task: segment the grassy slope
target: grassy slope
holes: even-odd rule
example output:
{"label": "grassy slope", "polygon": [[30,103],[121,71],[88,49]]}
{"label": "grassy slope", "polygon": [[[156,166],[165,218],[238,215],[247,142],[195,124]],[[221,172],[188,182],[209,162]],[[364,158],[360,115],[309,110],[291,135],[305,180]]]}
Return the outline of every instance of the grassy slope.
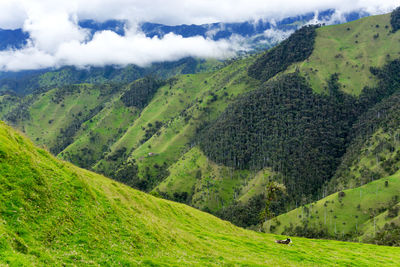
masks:
{"label": "grassy slope", "polygon": [[0,257],[0,263],[15,265],[83,265],[87,264],[116,265],[140,264],[145,265],[211,265],[234,264],[253,266],[279,264],[296,266],[319,265],[357,265],[362,266],[376,264],[388,266],[397,264],[400,260],[399,248],[375,246],[371,245],[320,240],[294,239],[294,246],[283,246],[274,243],[275,236],[247,231],[187,206],[159,199],[133,189],[91,172],[76,167],[68,163],[57,160],[44,150],[34,147],[32,143],[4,124],[0,122]]}
{"label": "grassy slope", "polygon": [[75,164],[79,164],[84,167],[89,168],[108,152],[108,146],[112,144],[122,136],[122,135],[134,121],[138,116],[139,110],[134,107],[126,107],[120,99],[121,94],[119,92],[106,103],[104,108],[90,120],[84,122],[81,129],[76,133],[74,142],[64,149],[58,156]]}
{"label": "grassy slope", "polygon": [[390,132],[386,132],[381,129],[377,129],[362,146],[357,159],[352,163],[345,174],[334,181],[332,179],[331,183],[336,182],[335,188],[339,190],[346,188],[353,188],[374,180],[374,179],[391,175],[385,168],[385,162],[391,161],[390,166],[392,170],[400,169],[400,163],[398,159],[394,159],[400,155],[400,142],[399,138],[400,134],[400,127],[396,129],[390,129]]}
{"label": "grassy slope", "polygon": [[29,109],[30,117],[19,123],[20,127],[24,129],[28,136],[38,144],[52,147],[57,141],[57,136],[60,135],[60,129],[68,127],[75,117],[85,117],[91,110],[100,105],[109,99],[110,95],[102,96],[96,86],[87,84],[83,84],[71,93],[65,94],[64,100],[59,103],[52,101],[52,99],[56,94],[58,89],[56,88],[49,91],[36,98],[30,106]]}
{"label": "grassy slope", "polygon": [[207,208],[212,211],[217,211],[225,205],[231,204],[234,200],[246,202],[254,195],[262,193],[272,173],[268,169],[256,173],[246,170],[236,170],[223,166],[218,165],[208,160],[198,147],[194,147],[186,153],[174,164],[169,168],[170,174],[165,180],[158,185],[154,191],[158,191],[166,193],[171,196],[176,192],[180,193],[187,192],[191,198],[190,203],[194,207],[202,209]]}
{"label": "grassy slope", "polygon": [[[400,37],[400,32],[398,31],[394,34],[390,33],[391,29],[390,20],[390,14],[367,17],[351,22],[339,25],[322,27],[317,30],[317,36],[315,44],[315,48],[311,56],[303,62],[295,64],[288,69],[288,72],[292,72],[295,68],[299,68],[300,72],[307,78],[315,92],[324,92],[327,80],[331,74],[339,73],[339,81],[344,91],[354,95],[359,95],[364,87],[375,85],[376,81],[369,70],[371,66],[376,67],[380,67],[385,64],[386,60],[392,60],[399,57],[400,51],[399,41]],[[374,38],[375,34],[379,34],[379,38]]]}
{"label": "grassy slope", "polygon": [[[384,224],[393,221],[399,221],[400,217],[394,218],[385,218],[388,211],[385,211],[393,197],[400,196],[400,172],[396,173],[398,174],[377,180],[357,188],[344,190],[345,196],[340,198],[338,193],[333,194],[313,203],[300,207],[266,222],[264,226],[267,231],[271,231],[271,224],[275,227],[274,233],[281,233],[285,232],[285,227],[290,227],[291,223],[294,229],[297,226],[301,226],[303,221],[307,221],[310,228],[319,229],[326,229],[331,236],[341,237],[347,234],[355,234],[362,239],[367,236],[373,234],[374,217],[378,227],[383,227]],[[385,181],[388,181],[388,187],[385,186]]]}
{"label": "grassy slope", "polygon": [[[153,99],[140,115],[119,140],[114,143],[111,148],[111,154],[123,147],[127,148],[131,156],[137,160],[142,177],[146,177],[143,171],[147,165],[151,167],[156,163],[161,164],[166,163],[170,165],[180,158],[195,135],[195,130],[201,123],[214,119],[228,104],[237,95],[257,87],[258,82],[248,77],[246,72],[248,66],[252,59],[244,59],[215,72],[192,75],[184,75],[178,76],[178,80],[171,86],[169,84],[159,89]],[[157,134],[144,143],[140,144],[145,132],[144,128],[150,123],[154,124],[155,121],[161,121],[164,125]],[[102,160],[94,166],[94,170],[100,170],[107,173],[115,167],[114,162]],[[217,94],[217,99],[213,103],[211,93]],[[147,157],[148,153],[156,153],[155,157]]]}

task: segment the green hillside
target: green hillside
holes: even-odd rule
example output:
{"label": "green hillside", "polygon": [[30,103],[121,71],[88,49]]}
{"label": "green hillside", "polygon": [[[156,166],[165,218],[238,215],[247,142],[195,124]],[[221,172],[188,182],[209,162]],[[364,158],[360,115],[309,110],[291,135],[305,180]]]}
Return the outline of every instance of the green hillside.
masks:
{"label": "green hillside", "polygon": [[372,86],[376,85],[376,80],[370,72],[370,67],[382,67],[387,61],[399,58],[400,49],[399,43],[400,32],[392,33],[392,26],[390,20],[391,14],[389,14],[367,17],[351,22],[339,25],[322,27],[318,29],[313,52],[308,59],[300,63],[294,64],[288,69],[288,73],[297,68],[305,76],[310,83],[315,92],[326,92],[327,86],[326,81],[331,74],[338,73],[340,83],[344,92],[354,95],[359,95],[365,86]]}
{"label": "green hillside", "polygon": [[194,147],[180,158],[177,163],[173,164],[169,169],[169,176],[152,191],[157,192],[168,198],[171,198],[182,202],[189,203],[193,206],[200,209],[206,209],[215,212],[219,210],[224,206],[235,201],[247,202],[252,197],[262,193],[267,183],[274,173],[267,169],[258,172],[254,172],[246,170],[237,170],[216,164],[208,160],[199,148]]}
{"label": "green hillside", "polygon": [[[379,103],[360,117],[353,127],[354,138],[342,160],[341,164],[333,177],[322,190],[322,196],[327,193],[340,191],[345,193],[336,193],[311,204],[299,208],[282,215],[266,223],[266,229],[271,232],[293,234],[310,237],[322,237],[337,238],[347,240],[358,240],[366,242],[374,242],[379,244],[400,245],[396,240],[399,240],[400,219],[398,215],[400,200],[400,145],[399,140],[400,130],[400,93],[398,92]],[[347,190],[343,189],[354,188]]]}
{"label": "green hillside", "polygon": [[150,189],[160,182],[157,174],[159,171],[154,166],[170,165],[178,160],[191,144],[196,133],[206,123],[212,120],[239,94],[257,86],[257,81],[246,76],[247,67],[252,58],[231,64],[217,72],[179,76],[159,89],[152,100],[143,110],[138,118],[128,129],[110,148],[109,155],[113,155],[122,150],[127,151],[114,160],[101,159],[93,168],[107,174],[114,172],[121,159],[128,157],[135,159],[139,169],[139,178],[147,181],[148,185],[145,189]]}
{"label": "green hillside", "polygon": [[[393,174],[399,165],[397,137],[382,127],[386,122],[372,121],[362,127],[356,125],[369,110],[399,89],[399,32],[393,32],[389,14],[366,18],[346,24],[326,27],[307,27],[297,32],[275,48],[258,55],[225,62],[224,67],[213,68],[219,63],[208,60],[192,65],[185,61],[180,65],[160,66],[152,71],[160,71],[159,77],[178,76],[161,81],[148,77],[130,83],[108,84],[80,84],[72,86],[59,86],[27,96],[16,105],[2,97],[0,101],[4,111],[2,117],[29,137],[37,144],[46,147],[58,157],[80,166],[106,175],[135,188],[211,212],[236,224],[247,227],[259,223],[259,213],[265,204],[265,187],[270,180],[286,184],[288,193],[273,204],[273,211],[278,214],[345,188],[351,188]],[[90,82],[116,81],[125,83],[129,80],[119,79],[122,69],[111,73],[107,79],[99,69],[101,79],[86,80]],[[380,152],[370,154],[366,140],[372,135],[379,136],[374,142]],[[58,74],[48,73],[45,80],[58,81]],[[196,74],[187,74],[187,64],[195,68]],[[397,129],[398,124],[395,120],[391,128]]]}
{"label": "green hillside", "polygon": [[8,265],[138,265],[204,265],[266,265],[277,264],[297,266],[332,265],[347,265],[362,266],[376,264],[390,266],[395,266],[400,259],[398,248],[332,241],[312,240],[297,238],[292,246],[284,246],[274,243],[276,236],[244,230],[207,214],[184,205],[156,198],[101,176],[56,159],[43,149],[36,148],[32,143],[0,121],[0,223],[0,263]]}
{"label": "green hillside", "polygon": [[325,191],[332,193],[343,189],[356,187],[377,179],[394,174],[400,169],[400,93],[398,92],[385,99],[365,113],[359,119],[354,125],[352,130],[353,140],[347,150],[338,169],[333,177],[325,187]]}
{"label": "green hillside", "polygon": [[[360,187],[341,191],[326,197],[316,202],[305,205],[266,222],[264,226],[267,232],[296,235],[321,238],[333,238],[347,240],[357,240],[367,242],[377,242],[382,241],[373,239],[380,231],[384,230],[385,224],[395,223],[395,228],[399,228],[400,218],[399,210],[398,206],[400,202],[400,171],[392,176],[386,177],[369,183]],[[392,235],[390,242],[394,241],[393,245],[398,245],[399,235]]]}
{"label": "green hillside", "polygon": [[88,69],[81,69],[70,66],[63,67],[55,70],[42,70],[22,72],[13,74],[7,73],[0,73],[0,92],[5,91],[10,91],[22,95],[26,95],[43,88],[49,89],[66,85],[82,83],[98,84],[107,82],[120,83],[128,83],[138,79],[149,75],[160,78],[166,78],[175,76],[181,74],[196,73],[213,70],[219,68],[222,64],[220,61],[211,59],[205,60],[188,57],[177,61],[171,62],[167,62],[155,63],[148,67],[144,68],[133,65],[129,65],[125,67],[112,66],[98,67],[92,67]]}

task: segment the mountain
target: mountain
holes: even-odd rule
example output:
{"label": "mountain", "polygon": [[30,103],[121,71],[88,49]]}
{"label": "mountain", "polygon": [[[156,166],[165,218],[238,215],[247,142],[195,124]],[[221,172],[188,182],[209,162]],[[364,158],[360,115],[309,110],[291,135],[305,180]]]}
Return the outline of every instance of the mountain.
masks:
{"label": "mountain", "polygon": [[[362,241],[390,245],[400,245],[397,241],[399,237],[399,223],[400,163],[400,145],[399,141],[400,131],[400,93],[396,92],[391,96],[386,98],[362,115],[355,124],[352,133],[352,141],[343,157],[342,161],[335,174],[325,188],[324,194],[331,192],[337,192],[311,204],[304,205],[267,222],[265,226],[267,231],[313,237],[320,237]],[[343,190],[347,188],[353,189]]]}
{"label": "mountain", "polygon": [[[173,33],[185,37],[201,36],[205,38],[210,38],[214,40],[227,39],[235,35],[251,39],[253,44],[253,48],[257,47],[259,43],[268,42],[263,45],[264,49],[270,45],[276,43],[279,39],[263,35],[266,30],[273,30],[278,32],[293,31],[310,21],[319,21],[322,23],[326,22],[330,24],[334,24],[352,21],[370,15],[364,11],[355,11],[341,14],[331,8],[327,10],[312,12],[295,16],[283,18],[278,20],[261,19],[254,21],[249,21],[230,23],[217,23],[197,25],[168,25],[146,22],[140,24],[140,29],[146,36],[151,38],[156,36],[160,38],[169,33]],[[109,20],[100,22],[92,20],[82,20],[77,23],[80,27],[89,31],[92,37],[96,32],[107,30],[112,31],[122,36],[125,34],[124,28],[126,27],[127,22],[118,20]],[[20,48],[26,44],[29,34],[20,29],[10,30],[0,29],[0,50]]]}
{"label": "mountain", "polygon": [[[252,53],[272,47],[287,37],[295,30],[308,23],[321,23],[336,24],[354,20],[368,15],[368,13],[360,11],[341,14],[334,10],[327,10],[320,12],[313,12],[297,16],[284,18],[280,20],[264,20],[248,21],[237,23],[218,23],[198,25],[178,25],[172,26],[147,22],[139,25],[141,31],[149,38],[157,37],[161,38],[167,34],[172,33],[186,37],[200,36],[214,40],[234,38],[241,43],[243,49],[242,54]],[[12,91],[18,94],[28,94],[38,89],[79,83],[120,82],[130,82],[150,74],[159,76],[159,78],[171,77],[178,74],[196,73],[205,69],[210,69],[204,61],[191,58],[184,58],[171,62],[157,62],[148,68],[142,68],[132,65],[125,67],[112,66],[94,67],[87,69],[78,69],[72,66],[67,66],[57,69],[47,69],[11,72],[4,71],[0,73],[0,91]],[[126,21],[110,20],[102,22],[91,20],[80,20],[77,25],[89,32],[89,41],[96,32],[107,30],[114,32],[121,36],[125,36]],[[0,50],[19,49],[26,45],[30,34],[20,29],[10,30],[0,29]],[[211,67],[218,62],[214,62]]]}
{"label": "mountain", "polygon": [[[56,159],[45,150],[36,147],[26,138],[0,121],[0,200],[0,263],[5,264],[30,266],[41,265],[142,265],[147,266],[162,265],[166,266],[186,264],[204,266],[231,264],[249,265],[282,264],[299,265],[376,264],[395,265],[400,260],[398,248],[320,240],[294,239],[294,246],[282,246],[273,241],[280,236],[258,233],[242,229],[185,205],[163,200],[141,192],[102,176]],[[377,256],[370,258],[371,253]]]}
{"label": "mountain", "polygon": [[172,62],[155,63],[148,67],[144,68],[133,65],[129,65],[125,67],[112,66],[100,67],[92,67],[88,69],[81,69],[71,66],[64,67],[54,70],[50,69],[14,72],[0,72],[0,93],[5,92],[15,93],[22,96],[31,93],[36,90],[46,90],[58,86],[83,83],[99,84],[107,82],[118,83],[128,83],[140,78],[147,76],[152,76],[165,79],[179,74],[196,73],[215,69],[222,65],[221,61],[210,59],[207,60],[188,57]]}
{"label": "mountain", "polygon": [[198,25],[180,25],[172,26],[147,22],[141,25],[141,29],[148,37],[152,37],[156,36],[160,38],[169,33],[172,33],[186,37],[200,36],[214,40],[228,39],[234,36],[245,38],[243,41],[253,50],[258,51],[270,48],[287,37],[291,33],[308,23],[320,23],[337,24],[356,20],[363,17],[368,16],[368,12],[360,11],[350,12],[338,15],[338,11],[331,9],[319,12],[317,11],[276,20],[261,19],[236,23],[218,23]]}
{"label": "mountain", "polygon": [[299,30],[277,46],[265,52],[224,62],[216,69],[195,74],[183,74],[167,79],[148,77],[125,83],[83,84],[58,86],[39,91],[21,98],[8,96],[0,98],[3,118],[22,131],[37,144],[45,147],[58,157],[85,168],[104,174],[133,187],[169,199],[182,202],[217,215],[238,225],[258,229],[260,213],[266,206],[266,186],[273,181],[286,185],[287,193],[271,203],[271,211],[277,215],[344,189],[358,187],[368,182],[393,175],[398,169],[400,160],[397,156],[398,146],[398,111],[396,103],[399,89],[400,54],[398,23],[395,18],[400,13],[399,8],[391,14],[368,17],[345,24],[324,27],[308,26]]}

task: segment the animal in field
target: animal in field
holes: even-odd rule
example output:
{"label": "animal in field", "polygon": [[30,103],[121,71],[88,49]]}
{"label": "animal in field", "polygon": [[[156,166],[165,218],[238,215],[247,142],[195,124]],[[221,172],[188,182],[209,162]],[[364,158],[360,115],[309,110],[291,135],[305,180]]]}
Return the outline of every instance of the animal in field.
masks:
{"label": "animal in field", "polygon": [[285,239],[287,240],[276,240],[275,242],[279,244],[284,244],[288,245],[293,242],[292,241],[290,238]]}

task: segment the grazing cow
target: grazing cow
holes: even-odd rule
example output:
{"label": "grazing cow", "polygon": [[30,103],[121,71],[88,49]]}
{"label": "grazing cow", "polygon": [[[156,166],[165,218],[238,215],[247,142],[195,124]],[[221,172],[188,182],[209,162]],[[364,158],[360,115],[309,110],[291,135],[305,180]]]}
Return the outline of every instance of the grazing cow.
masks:
{"label": "grazing cow", "polygon": [[285,240],[276,240],[275,242],[279,244],[284,244],[288,245],[293,242],[290,240],[292,239],[288,238]]}

